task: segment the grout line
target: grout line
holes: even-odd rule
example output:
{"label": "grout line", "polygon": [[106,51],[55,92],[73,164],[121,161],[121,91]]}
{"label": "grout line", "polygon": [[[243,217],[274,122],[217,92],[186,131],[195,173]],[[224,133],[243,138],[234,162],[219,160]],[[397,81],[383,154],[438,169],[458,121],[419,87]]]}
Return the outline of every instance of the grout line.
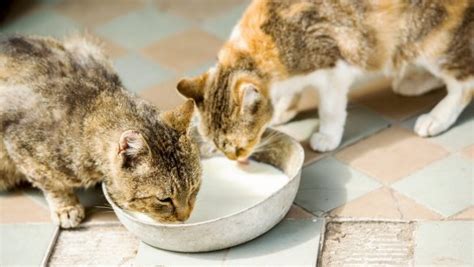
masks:
{"label": "grout line", "polygon": [[58,226],[56,226],[53,236],[48,246],[45,254],[41,263],[41,266],[48,266],[48,263],[56,244],[60,231],[60,227]]}
{"label": "grout line", "polygon": [[326,219],[324,219],[324,222],[321,228],[320,238],[318,246],[318,250],[315,267],[321,266],[322,255],[323,251],[324,243],[325,245],[326,229],[327,223],[331,222],[330,221]]}

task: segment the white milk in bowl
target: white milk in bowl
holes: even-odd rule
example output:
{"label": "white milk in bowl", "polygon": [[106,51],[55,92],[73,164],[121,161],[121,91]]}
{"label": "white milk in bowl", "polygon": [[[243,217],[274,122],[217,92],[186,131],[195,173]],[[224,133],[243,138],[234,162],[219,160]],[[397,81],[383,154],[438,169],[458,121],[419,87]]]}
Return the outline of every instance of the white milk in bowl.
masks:
{"label": "white milk in bowl", "polygon": [[[201,160],[203,172],[201,187],[192,213],[190,217],[185,223],[193,223],[206,221],[229,215],[240,211],[250,207],[262,201],[281,188],[287,183],[289,178],[280,170],[270,165],[251,160],[245,164],[241,164],[223,157],[216,157],[212,158]],[[151,217],[139,212],[128,212],[142,221],[151,223],[155,222]]]}
{"label": "white milk in bowl", "polygon": [[194,209],[190,217],[185,223],[192,223],[205,221],[214,219],[232,214],[250,207],[262,201],[284,186],[288,181],[289,178],[280,170],[270,165],[250,160],[248,164],[241,164],[223,157],[216,157],[202,160],[203,171],[201,188],[198,194]]}

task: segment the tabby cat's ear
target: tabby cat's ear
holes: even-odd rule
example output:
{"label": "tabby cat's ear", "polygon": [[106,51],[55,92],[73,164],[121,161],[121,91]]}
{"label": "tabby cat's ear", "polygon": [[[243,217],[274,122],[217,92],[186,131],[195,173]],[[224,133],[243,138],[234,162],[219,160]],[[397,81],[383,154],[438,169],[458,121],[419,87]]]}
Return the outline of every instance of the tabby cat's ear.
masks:
{"label": "tabby cat's ear", "polygon": [[192,99],[197,103],[201,102],[203,99],[204,89],[208,74],[206,73],[199,76],[192,78],[184,78],[178,83],[177,88],[178,92],[185,97],[188,98]]}
{"label": "tabby cat's ear", "polygon": [[128,130],[123,132],[120,138],[118,146],[118,153],[123,159],[123,165],[128,164],[148,149],[146,142],[140,132],[133,130]]}
{"label": "tabby cat's ear", "polygon": [[186,134],[193,116],[194,108],[194,101],[189,99],[183,104],[171,110],[160,113],[160,117],[165,124],[170,127],[176,130],[182,134]]}

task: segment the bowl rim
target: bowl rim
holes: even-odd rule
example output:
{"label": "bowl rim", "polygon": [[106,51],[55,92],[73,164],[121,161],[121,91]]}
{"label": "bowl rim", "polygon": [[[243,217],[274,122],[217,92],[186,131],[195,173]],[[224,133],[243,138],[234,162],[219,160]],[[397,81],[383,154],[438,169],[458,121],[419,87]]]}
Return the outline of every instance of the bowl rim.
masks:
{"label": "bowl rim", "polygon": [[[298,151],[296,153],[301,155],[298,164],[300,166],[298,172],[293,175],[288,180],[283,186],[257,203],[238,211],[231,213],[227,215],[208,220],[198,222],[190,223],[171,223],[149,222],[143,221],[133,216],[127,211],[119,207],[111,198],[108,192],[106,187],[106,183],[102,182],[102,190],[105,197],[107,201],[113,208],[115,212],[118,210],[120,214],[124,215],[128,219],[138,223],[147,225],[151,226],[169,228],[185,228],[197,226],[212,223],[232,217],[250,210],[255,208],[264,202],[281,192],[289,184],[296,178],[301,171],[303,167],[304,161],[304,150],[301,144],[297,140],[290,136],[286,134],[272,128],[270,130],[279,132],[281,134],[290,139],[290,141],[296,145]],[[278,169],[277,167],[273,166],[274,167]]]}

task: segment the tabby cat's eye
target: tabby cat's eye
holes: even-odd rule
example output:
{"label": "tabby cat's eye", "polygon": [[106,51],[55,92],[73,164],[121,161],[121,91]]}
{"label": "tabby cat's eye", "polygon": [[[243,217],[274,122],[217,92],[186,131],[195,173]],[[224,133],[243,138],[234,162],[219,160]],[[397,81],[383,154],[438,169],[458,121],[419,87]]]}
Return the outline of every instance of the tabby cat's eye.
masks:
{"label": "tabby cat's eye", "polygon": [[165,203],[172,204],[172,199],[168,197],[167,198],[163,198],[163,199],[158,198],[158,202],[159,200],[160,202]]}

